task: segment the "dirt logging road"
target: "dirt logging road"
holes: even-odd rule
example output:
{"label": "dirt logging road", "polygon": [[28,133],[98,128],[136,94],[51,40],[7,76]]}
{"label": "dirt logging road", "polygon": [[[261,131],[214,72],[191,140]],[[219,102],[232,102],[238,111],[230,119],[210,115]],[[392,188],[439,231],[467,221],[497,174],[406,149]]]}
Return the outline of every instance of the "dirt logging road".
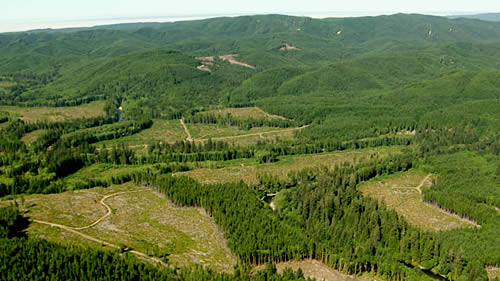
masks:
{"label": "dirt logging road", "polygon": [[183,127],[185,132],[187,136],[186,140],[190,142],[194,141],[193,140],[191,135],[188,129],[183,120],[184,119],[180,119],[180,122]]}
{"label": "dirt logging road", "polygon": [[[107,210],[107,213],[103,216],[97,220],[93,223],[87,226],[81,227],[71,227],[72,229],[77,230],[81,230],[90,228],[96,225],[107,217],[112,213],[112,211],[111,207],[104,202],[107,199],[114,196],[127,193],[142,192],[146,191],[140,190],[142,191],[131,191],[119,192],[104,196],[100,201],[100,204],[104,206]],[[97,193],[92,193],[95,194]]]}
{"label": "dirt logging road", "polygon": [[421,182],[416,188],[420,194],[422,194],[422,190],[421,189],[426,182],[432,175],[430,172]]}
{"label": "dirt logging road", "polygon": [[[131,191],[119,192],[104,196],[99,202],[107,209],[107,213],[93,223],[87,226],[77,228],[59,224],[35,219],[31,220],[32,222],[59,228],[72,233],[80,236],[88,240],[116,249],[123,250],[119,245],[113,244],[85,234],[77,230],[87,229],[96,225],[100,222],[106,218],[112,213],[112,209],[109,205],[105,203],[105,200],[111,197],[123,194],[148,191],[149,190],[141,190],[139,191]],[[147,254],[134,250],[130,250],[126,251],[137,256],[141,258],[160,264],[164,266],[168,266],[169,265],[157,258],[148,256]]]}

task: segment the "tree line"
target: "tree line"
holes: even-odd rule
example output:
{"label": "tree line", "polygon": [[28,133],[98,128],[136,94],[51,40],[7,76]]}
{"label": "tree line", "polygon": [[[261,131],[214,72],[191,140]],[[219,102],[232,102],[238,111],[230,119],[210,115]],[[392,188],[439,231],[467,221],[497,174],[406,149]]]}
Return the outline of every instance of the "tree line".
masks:
{"label": "tree line", "polygon": [[25,230],[29,222],[19,211],[16,205],[0,208],[0,279],[5,281],[38,280],[100,280],[104,281],[117,280],[151,280],[196,281],[200,280],[213,281],[266,281],[270,280],[281,281],[306,281],[301,271],[295,271],[287,270],[281,274],[277,274],[275,266],[269,265],[263,270],[255,273],[251,272],[251,268],[243,265],[238,265],[233,274],[218,273],[200,266],[189,267],[165,267],[147,263],[126,252],[122,253],[115,250],[98,250],[90,248],[83,248],[76,246],[67,246],[41,239],[31,238],[26,236]]}
{"label": "tree line", "polygon": [[372,271],[393,280],[402,280],[415,273],[413,269],[409,269],[407,265],[417,263],[427,268],[437,269],[438,273],[454,280],[464,276],[469,280],[486,280],[484,267],[480,264],[469,261],[462,254],[458,255],[449,249],[441,247],[441,242],[435,234],[428,234],[411,227],[399,216],[374,200],[362,196],[356,188],[358,183],[383,174],[406,170],[412,167],[417,154],[407,153],[384,158],[376,158],[357,164],[343,164],[323,174],[304,174],[305,178],[297,179],[297,184],[288,194],[286,207],[276,213],[259,200],[259,195],[256,191],[244,184],[221,184],[213,186],[202,186],[190,178],[166,176],[160,176],[152,178],[154,187],[178,204],[189,206],[200,206],[206,209],[223,228],[229,240],[229,247],[242,262],[256,264],[306,258],[318,259],[333,267],[350,274]]}

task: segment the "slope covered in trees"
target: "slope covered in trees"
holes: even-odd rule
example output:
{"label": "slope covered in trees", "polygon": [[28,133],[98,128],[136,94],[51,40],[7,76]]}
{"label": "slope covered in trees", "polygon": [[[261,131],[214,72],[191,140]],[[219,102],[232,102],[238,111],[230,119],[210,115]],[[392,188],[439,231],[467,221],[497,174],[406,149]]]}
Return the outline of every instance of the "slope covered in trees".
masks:
{"label": "slope covered in trees", "polygon": [[[13,198],[24,193],[48,193],[135,181],[157,189],[178,204],[204,207],[221,227],[240,263],[233,275],[218,274],[202,269],[160,269],[121,254],[73,248],[20,236],[26,220],[13,208],[0,211],[0,269],[12,268],[16,270],[1,270],[3,280],[40,279],[115,280],[119,279],[226,280],[302,280],[300,272],[277,275],[272,267],[261,273],[249,273],[249,265],[312,257],[349,274],[371,273],[388,280],[427,280],[432,277],[453,280],[486,280],[486,268],[500,265],[499,192],[500,165],[500,23],[469,19],[399,14],[377,17],[317,19],[276,15],[234,17],[172,23],[148,23],[0,34],[0,105],[17,106],[15,112],[23,112],[23,107],[69,107],[102,100],[104,116],[54,122],[41,116],[36,122],[19,120],[18,115],[6,112],[0,113],[0,197]],[[359,184],[375,177],[413,168],[435,175],[437,181],[422,193],[425,202],[476,221],[481,228],[428,232],[409,225],[400,215],[360,193]],[[253,186],[237,182],[207,186],[173,173],[201,168],[243,170],[249,162],[265,171],[294,156],[306,157],[344,150],[359,152],[357,159],[328,168],[317,167],[290,174],[285,178],[262,175]],[[179,127],[174,138],[155,138],[140,143],[141,149],[117,140],[144,132],[158,121],[180,123],[181,119],[201,132],[200,126],[216,126],[227,130],[256,129],[255,138],[240,146],[208,138],[196,143]],[[215,114],[216,108],[257,106],[267,113],[258,117]],[[286,139],[262,137],[260,127],[297,128]],[[398,146],[394,153],[362,155],[361,147]],[[280,208],[273,211],[261,198],[269,193],[282,192]],[[200,56],[211,58],[210,72],[199,70]],[[255,68],[230,63],[222,58],[230,54]],[[37,130],[44,130],[32,143],[20,139]],[[8,255],[19,252],[15,259]],[[270,118],[274,114],[285,118]]]}

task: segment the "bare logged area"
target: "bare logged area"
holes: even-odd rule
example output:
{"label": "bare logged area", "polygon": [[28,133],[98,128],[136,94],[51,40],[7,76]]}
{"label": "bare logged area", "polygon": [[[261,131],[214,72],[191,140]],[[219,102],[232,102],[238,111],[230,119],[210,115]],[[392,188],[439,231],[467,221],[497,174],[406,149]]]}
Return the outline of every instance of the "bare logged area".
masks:
{"label": "bare logged area", "polygon": [[144,148],[152,143],[156,142],[169,143],[173,143],[177,141],[181,141],[185,139],[185,135],[184,130],[182,126],[178,120],[166,120],[154,119],[152,127],[141,131],[139,133],[124,137],[116,139],[103,141],[98,144],[105,144],[109,147],[115,144],[119,144],[123,143],[130,148],[138,148],[136,149]]}
{"label": "bare logged area", "polygon": [[364,195],[383,201],[390,208],[394,209],[401,215],[411,224],[418,226],[427,231],[437,231],[465,227],[478,226],[473,222],[462,218],[456,215],[447,212],[436,206],[423,202],[421,192],[432,184],[430,176],[420,171],[413,170],[408,172],[392,176],[376,181],[372,181],[362,185],[361,190]]}
{"label": "bare logged area", "polygon": [[[255,144],[260,141],[273,141],[289,139],[293,139],[296,131],[300,130],[300,128],[295,129],[284,129],[278,130],[259,133],[252,133],[248,134],[231,136],[227,137],[216,137],[212,138],[213,141],[220,140],[229,143],[233,145],[237,145],[246,146]],[[199,140],[204,142],[206,140]]]}
{"label": "bare logged area", "polygon": [[225,116],[225,115],[229,114],[234,117],[253,118],[260,118],[277,119],[288,120],[285,117],[277,115],[270,114],[258,107],[243,107],[239,108],[226,108],[218,110],[213,110],[205,112],[201,112],[200,114],[212,114]]}
{"label": "bare logged area", "polygon": [[365,157],[370,157],[370,155],[385,154],[398,151],[398,147],[385,148],[384,147],[373,149],[364,149],[353,151],[349,151],[328,153],[282,157],[278,162],[266,164],[258,164],[254,162],[237,163],[236,165],[232,166],[215,169],[209,168],[201,168],[190,171],[177,173],[176,175],[185,175],[193,178],[199,182],[209,184],[218,183],[237,182],[241,180],[248,184],[257,184],[259,174],[268,174],[276,176],[280,178],[286,178],[289,172],[295,171],[299,171],[306,168],[312,168],[325,166],[330,168],[337,164],[344,162],[357,162]]}
{"label": "bare logged area", "polygon": [[104,116],[104,112],[103,108],[104,102],[98,101],[83,105],[71,107],[28,107],[6,106],[0,106],[0,111],[6,111],[17,116],[24,121],[31,123],[44,120],[47,121],[54,122],[77,119]]}
{"label": "bare logged area", "polygon": [[40,129],[41,130],[36,130],[32,132],[25,134],[21,139],[21,141],[28,145],[34,142],[41,136],[46,132],[46,130]]}
{"label": "bare logged area", "polygon": [[[359,280],[354,277],[340,272],[331,268],[324,264],[318,261],[314,260],[306,260],[302,261],[291,261],[279,263],[275,264],[278,273],[282,273],[287,267],[295,271],[300,268],[306,278],[314,278],[319,281],[319,280],[330,281],[354,281]],[[258,266],[255,270],[261,270],[265,268],[265,266]]]}
{"label": "bare logged area", "polygon": [[[106,213],[106,209],[99,203],[100,197],[98,194],[84,191],[75,191],[56,194],[40,195],[28,195],[21,199],[16,200],[20,204],[20,208],[25,211],[30,218],[33,219],[55,222],[72,227],[81,227],[90,224]],[[12,201],[5,201],[0,203],[9,205]]]}
{"label": "bare logged area", "polygon": [[[136,187],[131,184],[125,184],[110,187],[48,195],[28,195],[24,200],[25,209],[33,222],[27,231],[33,236],[67,244],[102,248],[105,244],[107,249],[125,248],[142,259],[179,266],[198,264],[220,271],[228,272],[232,271],[235,260],[231,253],[223,236],[212,219],[200,208],[193,208],[177,207],[167,200],[164,196],[146,188]],[[10,204],[6,201],[1,204]]]}
{"label": "bare logged area", "polygon": [[195,57],[195,59],[201,61],[201,65],[198,66],[197,69],[203,71],[212,72],[212,69],[209,67],[213,66],[214,62],[214,57],[212,56],[208,56],[206,57]]}
{"label": "bare logged area", "polygon": [[167,201],[163,195],[149,191],[138,194],[129,193],[111,198],[108,202],[114,213],[109,219],[105,220],[95,228],[88,231],[95,236],[105,238],[110,241],[120,241],[128,247],[150,253],[155,246],[169,253],[168,262],[180,266],[194,264],[200,264],[221,271],[228,272],[232,270],[234,261],[222,235],[213,221],[201,208],[180,208]]}
{"label": "bare logged area", "polygon": [[302,49],[298,48],[295,46],[288,43],[285,43],[285,45],[279,48],[281,49],[278,49],[282,51],[287,50],[300,50]]}
{"label": "bare logged area", "polygon": [[[228,141],[235,138],[243,138],[253,136],[259,137],[261,135],[281,133],[283,132],[300,130],[304,127],[298,128],[289,128],[285,129],[268,127],[254,127],[248,130],[242,130],[237,127],[233,126],[228,126],[221,124],[185,124],[186,128],[190,133],[191,139],[194,141],[206,141],[210,138],[215,141]],[[186,131],[186,136],[188,135]]]}
{"label": "bare logged area", "polygon": [[219,58],[225,61],[227,61],[231,64],[235,64],[243,66],[248,68],[255,69],[256,67],[247,63],[238,60],[235,58],[239,55],[237,54],[227,54],[229,55],[225,55],[219,56]]}
{"label": "bare logged area", "polygon": [[488,266],[486,269],[487,271],[489,280],[491,280],[500,279],[500,268],[492,266]]}
{"label": "bare logged area", "polygon": [[[210,136],[204,135],[202,139],[197,139],[197,141],[207,141],[210,137],[214,141],[223,141],[231,143],[239,143],[234,139],[247,139],[252,139],[252,137],[257,137],[261,140],[264,140],[271,135],[271,138],[278,136],[289,136],[291,132],[293,137],[294,132],[304,129],[307,126],[303,126],[303,127],[283,129],[276,129],[265,127],[260,127],[253,128],[248,131],[252,133],[245,133],[245,131],[238,130],[234,135],[226,136]],[[256,143],[257,141],[253,142]]]}
{"label": "bare logged area", "polygon": [[203,71],[211,72],[213,71],[209,68],[209,64],[201,64],[203,65],[197,66],[197,69]]}

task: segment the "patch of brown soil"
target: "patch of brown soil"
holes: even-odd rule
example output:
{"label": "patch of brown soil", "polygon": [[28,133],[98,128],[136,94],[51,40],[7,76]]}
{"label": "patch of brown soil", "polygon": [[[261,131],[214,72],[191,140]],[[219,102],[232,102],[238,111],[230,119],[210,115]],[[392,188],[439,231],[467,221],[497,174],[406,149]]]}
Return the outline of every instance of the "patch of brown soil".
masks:
{"label": "patch of brown soil", "polygon": [[230,54],[226,55],[223,55],[218,57],[222,60],[227,61],[231,64],[237,64],[248,68],[255,69],[256,67],[254,66],[241,61],[238,61],[235,57],[239,56],[237,55],[239,54]]}
{"label": "patch of brown soil", "polygon": [[203,71],[212,72],[212,71],[209,67],[209,66],[213,66],[214,58],[213,56],[207,56],[205,57],[195,57],[196,60],[200,60],[201,61],[201,65],[196,67],[198,68],[196,69]]}
{"label": "patch of brown soil", "polygon": [[415,136],[416,135],[416,131],[414,130],[411,131],[407,130],[404,130],[397,132],[397,135],[411,135]]}
{"label": "patch of brown soil", "polygon": [[283,50],[281,51],[288,50],[301,50],[301,49],[288,43],[285,43],[285,46],[283,46],[278,50]]}
{"label": "patch of brown soil", "polygon": [[203,71],[212,72],[212,71],[207,65],[203,64],[199,66],[197,66],[197,69]]}
{"label": "patch of brown soil", "polygon": [[196,60],[199,60],[203,62],[212,62],[214,61],[214,57],[212,56],[207,56],[205,57],[195,57]]}

